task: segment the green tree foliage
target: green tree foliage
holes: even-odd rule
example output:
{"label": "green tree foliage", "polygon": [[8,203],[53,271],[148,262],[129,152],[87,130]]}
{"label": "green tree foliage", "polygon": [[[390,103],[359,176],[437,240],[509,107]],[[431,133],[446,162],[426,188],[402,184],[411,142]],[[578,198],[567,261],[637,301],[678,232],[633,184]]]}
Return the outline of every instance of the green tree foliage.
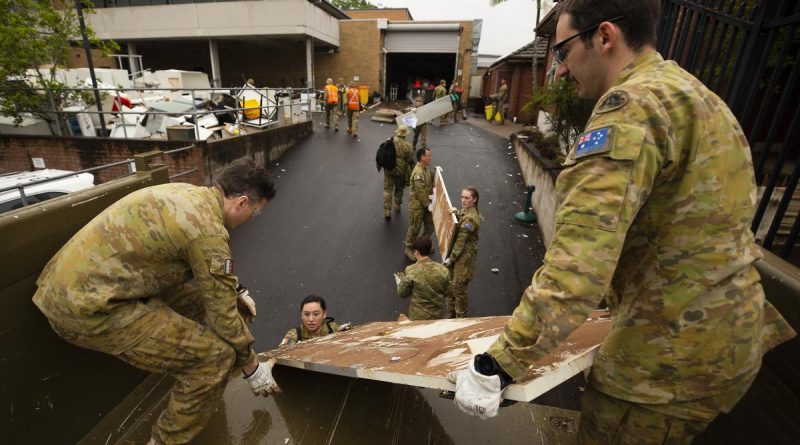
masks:
{"label": "green tree foliage", "polygon": [[[68,103],[86,98],[92,104],[91,95],[68,92],[57,71],[67,67],[69,51],[72,41],[80,41],[81,37],[77,12],[72,8],[57,9],[51,0],[0,0],[0,114],[13,117],[18,124],[26,113],[31,113],[52,122],[52,115],[45,110],[58,109]],[[87,25],[87,34],[93,46],[106,53],[120,48],[114,41],[100,41]],[[91,13],[92,9],[84,8],[84,14]],[[33,68],[32,75],[27,71]],[[71,5],[72,1],[64,4]]]}
{"label": "green tree foliage", "polygon": [[536,109],[542,109],[547,111],[546,118],[554,133],[558,135],[563,145],[568,147],[574,144],[576,138],[583,130],[591,114],[595,102],[579,98],[573,82],[563,79],[559,79],[536,92],[532,101],[527,103],[522,110],[526,112],[530,112]]}
{"label": "green tree foliage", "polygon": [[376,9],[381,6],[372,3],[366,0],[331,0],[331,4],[335,6],[340,9]]}

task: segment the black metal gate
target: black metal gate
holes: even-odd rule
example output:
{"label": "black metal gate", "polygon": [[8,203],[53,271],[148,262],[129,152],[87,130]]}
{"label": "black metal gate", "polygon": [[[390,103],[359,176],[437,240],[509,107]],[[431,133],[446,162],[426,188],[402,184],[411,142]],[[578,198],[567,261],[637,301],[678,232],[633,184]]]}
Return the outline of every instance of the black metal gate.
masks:
{"label": "black metal gate", "polygon": [[752,225],[756,237],[763,246],[798,264],[800,252],[795,252],[800,225],[800,193],[795,194],[800,173],[800,50],[800,0],[662,0],[662,14],[658,33],[658,50],[666,58],[675,60],[697,77],[726,101],[742,125],[751,146],[760,198]]}

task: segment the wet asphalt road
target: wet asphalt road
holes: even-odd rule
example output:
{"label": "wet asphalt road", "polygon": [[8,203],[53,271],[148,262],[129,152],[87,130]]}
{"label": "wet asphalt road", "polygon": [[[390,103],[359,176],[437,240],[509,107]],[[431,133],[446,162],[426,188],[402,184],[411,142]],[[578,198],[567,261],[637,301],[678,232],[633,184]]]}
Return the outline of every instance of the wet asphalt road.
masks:
{"label": "wet asphalt road", "polygon": [[[382,207],[383,174],[376,171],[374,159],[378,144],[393,133],[395,125],[372,122],[369,112],[362,114],[358,141],[345,132],[346,119],[338,133],[322,127],[320,114],[315,114],[314,133],[268,166],[279,192],[257,219],[233,231],[231,237],[235,272],[257,302],[259,316],[251,329],[256,339],[256,350],[271,350],[288,330],[299,324],[299,304],[303,297],[313,293],[323,296],[328,304],[328,314],[340,322],[360,323],[397,319],[399,314],[407,312],[408,302],[397,297],[392,273],[403,270],[409,263],[402,252],[407,226],[407,189],[402,211],[387,222],[383,220]],[[479,209],[483,217],[475,276],[468,289],[471,316],[509,315],[516,306],[536,267],[540,266],[544,251],[538,227],[521,225],[513,218],[525,201],[525,186],[508,140],[462,121],[457,124],[429,128],[428,141],[433,153],[432,165],[441,166],[451,200],[458,206],[461,187],[475,185],[480,193]]]}

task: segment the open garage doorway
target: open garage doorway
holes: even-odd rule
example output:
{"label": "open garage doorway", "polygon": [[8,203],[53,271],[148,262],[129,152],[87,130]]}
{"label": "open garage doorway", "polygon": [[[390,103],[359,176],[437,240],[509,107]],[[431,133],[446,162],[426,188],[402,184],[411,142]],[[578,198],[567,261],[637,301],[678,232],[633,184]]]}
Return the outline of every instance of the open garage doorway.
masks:
{"label": "open garage doorway", "polygon": [[429,82],[435,85],[442,79],[446,79],[449,88],[455,74],[456,53],[387,53],[386,58],[386,74],[388,90],[386,92],[387,97],[391,99],[392,88],[397,87],[396,101],[410,100],[410,92],[413,84],[416,80]]}

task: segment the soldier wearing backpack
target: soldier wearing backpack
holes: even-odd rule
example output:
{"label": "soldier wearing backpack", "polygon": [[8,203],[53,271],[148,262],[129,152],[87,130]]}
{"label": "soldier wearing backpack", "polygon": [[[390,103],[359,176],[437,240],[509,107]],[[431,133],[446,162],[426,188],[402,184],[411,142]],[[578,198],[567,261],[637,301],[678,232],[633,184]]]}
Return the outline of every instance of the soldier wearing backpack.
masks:
{"label": "soldier wearing backpack", "polygon": [[413,150],[409,142],[405,139],[410,131],[407,126],[401,125],[395,131],[395,136],[381,144],[376,155],[376,162],[378,171],[384,170],[384,190],[383,194],[384,212],[384,217],[387,221],[391,218],[392,202],[392,196],[394,196],[394,212],[399,213],[402,202],[404,188],[409,184],[409,173],[415,164]]}

